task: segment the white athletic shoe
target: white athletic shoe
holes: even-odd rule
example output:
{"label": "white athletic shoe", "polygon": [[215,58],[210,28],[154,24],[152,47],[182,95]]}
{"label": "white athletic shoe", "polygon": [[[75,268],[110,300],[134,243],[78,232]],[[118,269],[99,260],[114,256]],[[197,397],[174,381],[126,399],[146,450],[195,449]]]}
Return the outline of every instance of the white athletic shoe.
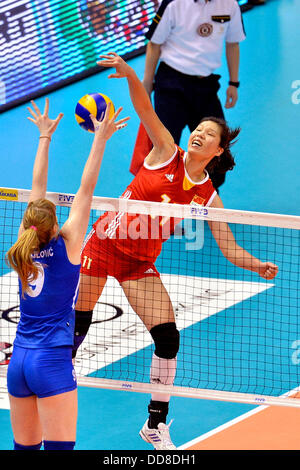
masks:
{"label": "white athletic shoe", "polygon": [[139,434],[145,442],[152,444],[156,450],[173,450],[177,448],[174,445],[171,440],[169,432],[169,428],[173,420],[167,425],[163,423],[158,423],[158,429],[153,429],[148,427],[148,418],[144,425]]}

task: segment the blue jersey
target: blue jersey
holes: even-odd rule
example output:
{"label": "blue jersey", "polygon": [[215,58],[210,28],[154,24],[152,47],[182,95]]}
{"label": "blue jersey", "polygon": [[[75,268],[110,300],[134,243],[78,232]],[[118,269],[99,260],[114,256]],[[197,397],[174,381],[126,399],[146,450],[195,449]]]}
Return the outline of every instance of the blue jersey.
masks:
{"label": "blue jersey", "polygon": [[[16,334],[15,344],[22,347],[31,348],[66,346],[73,346],[75,318],[74,309],[78,294],[80,265],[74,265],[69,261],[64,240],[60,235],[56,238],[53,238],[41,251],[32,255],[40,270],[38,277],[35,281],[31,282],[27,293],[24,294],[24,298],[20,295],[20,309],[21,315]],[[21,284],[19,280],[20,293],[21,294]]]}

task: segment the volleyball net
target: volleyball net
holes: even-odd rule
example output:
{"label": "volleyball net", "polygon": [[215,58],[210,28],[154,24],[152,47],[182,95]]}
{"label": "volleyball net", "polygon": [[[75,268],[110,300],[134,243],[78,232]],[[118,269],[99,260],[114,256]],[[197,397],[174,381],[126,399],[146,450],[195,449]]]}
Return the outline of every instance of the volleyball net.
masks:
{"label": "volleyball net", "polygon": [[[76,356],[75,367],[79,385],[149,393],[157,391],[179,396],[268,405],[300,406],[297,394],[300,383],[299,240],[300,217],[223,209],[204,208],[200,205],[181,205],[98,197],[93,197],[89,231],[101,214],[111,213],[116,227],[120,227],[121,221],[127,219],[127,237],[123,237],[124,249],[132,242],[135,247],[143,245],[144,253],[153,250],[153,240],[163,225],[166,239],[155,264],[171,300],[180,336],[180,348],[178,353],[176,378],[173,386],[150,383],[150,368],[154,347],[152,338],[127,298],[118,281],[110,275],[94,310],[92,325]],[[5,375],[20,314],[17,276],[5,264],[5,254],[16,239],[19,226],[30,194],[28,190],[0,188],[0,245],[1,249],[0,298],[0,374]],[[224,257],[212,235],[209,225],[210,221],[228,224],[238,244],[259,260],[273,262],[279,267],[278,275],[269,282],[255,273],[235,266]],[[48,193],[46,197],[56,204],[59,223],[61,226],[68,216],[74,195],[60,193]],[[151,292],[140,292],[136,294],[140,307],[145,296],[151,297]],[[137,259],[130,256],[135,270]],[[82,263],[90,263],[88,256]],[[111,259],[108,252],[107,263]]]}

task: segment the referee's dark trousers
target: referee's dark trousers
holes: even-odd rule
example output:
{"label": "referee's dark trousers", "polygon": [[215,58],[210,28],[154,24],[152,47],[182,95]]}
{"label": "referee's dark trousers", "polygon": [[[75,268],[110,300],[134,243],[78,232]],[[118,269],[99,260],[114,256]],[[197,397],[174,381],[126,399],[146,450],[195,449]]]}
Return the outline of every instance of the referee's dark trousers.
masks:
{"label": "referee's dark trousers", "polygon": [[[179,145],[182,132],[187,125],[191,132],[197,127],[202,118],[211,116],[224,119],[223,109],[217,94],[220,87],[219,80],[221,75],[213,74],[206,77],[198,76],[194,76],[182,73],[172,68],[162,61],[159,65],[155,78],[154,91],[154,106],[157,114],[162,122],[172,135],[177,145]],[[225,175],[210,175],[215,188],[217,188],[225,181]]]}

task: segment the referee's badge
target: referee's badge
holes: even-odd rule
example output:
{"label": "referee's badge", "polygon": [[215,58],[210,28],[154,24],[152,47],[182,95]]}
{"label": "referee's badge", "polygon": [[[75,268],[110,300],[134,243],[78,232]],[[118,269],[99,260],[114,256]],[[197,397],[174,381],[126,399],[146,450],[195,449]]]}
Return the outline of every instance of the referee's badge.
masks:
{"label": "referee's badge", "polygon": [[197,29],[197,33],[202,37],[207,37],[211,35],[213,31],[213,25],[209,23],[202,23]]}

